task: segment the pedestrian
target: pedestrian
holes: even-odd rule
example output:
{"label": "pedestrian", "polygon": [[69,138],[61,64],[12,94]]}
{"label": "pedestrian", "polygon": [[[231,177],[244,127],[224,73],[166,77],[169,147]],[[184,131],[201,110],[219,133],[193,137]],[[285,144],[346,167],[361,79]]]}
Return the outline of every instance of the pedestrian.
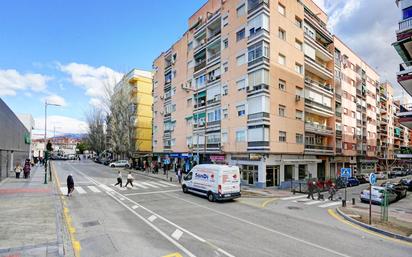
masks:
{"label": "pedestrian", "polygon": [[30,177],[30,169],[31,171],[30,162],[27,160],[26,160],[23,168],[24,176],[25,180],[26,179]]}
{"label": "pedestrian", "polygon": [[311,180],[309,180],[307,184],[308,188],[308,194],[307,198],[310,199],[310,197],[313,201],[314,199],[313,193],[316,186],[316,182]]}
{"label": "pedestrian", "polygon": [[125,186],[126,188],[129,183],[133,188],[133,181],[134,179],[130,171],[129,174],[127,176],[127,182]]}
{"label": "pedestrian", "polygon": [[120,185],[121,188],[122,186],[122,178],[121,171],[118,171],[117,182],[114,186]]}
{"label": "pedestrian", "polygon": [[72,174],[69,174],[67,178],[67,184],[68,192],[67,196],[70,197],[68,196],[72,196],[72,192],[74,191],[74,182]]}
{"label": "pedestrian", "polygon": [[179,184],[181,184],[182,172],[182,170],[180,166],[179,166],[177,171],[177,175]]}
{"label": "pedestrian", "polygon": [[329,188],[329,195],[328,199],[332,201],[333,201],[333,197],[336,192],[336,188],[334,183],[333,182]]}
{"label": "pedestrian", "polygon": [[323,189],[324,184],[323,181],[319,180],[318,180],[316,184],[317,194],[317,199],[320,200],[324,200],[323,195],[322,196],[321,192]]}
{"label": "pedestrian", "polygon": [[23,170],[20,164],[18,163],[16,163],[15,172],[17,180],[18,179],[20,178],[21,171]]}

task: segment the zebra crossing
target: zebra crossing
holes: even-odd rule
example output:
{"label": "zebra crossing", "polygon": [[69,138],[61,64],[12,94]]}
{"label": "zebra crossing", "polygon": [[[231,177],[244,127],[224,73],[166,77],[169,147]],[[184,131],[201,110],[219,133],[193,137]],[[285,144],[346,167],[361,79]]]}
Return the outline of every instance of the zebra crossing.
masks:
{"label": "zebra crossing", "polygon": [[339,205],[341,204],[341,202],[337,200],[332,201],[328,199],[322,200],[317,200],[307,199],[307,195],[297,195],[299,196],[294,196],[281,198],[279,199],[285,202],[288,202],[297,204],[301,204],[307,206],[314,206],[320,208],[327,208]]}
{"label": "zebra crossing", "polygon": [[[179,185],[171,183],[164,181],[140,181],[138,182],[133,182],[133,187],[129,186],[126,188],[124,187],[114,186],[114,184],[107,185],[103,184],[95,185],[91,185],[75,186],[75,193],[79,195],[92,194],[97,194],[105,192],[123,191],[130,190],[140,191],[157,190],[161,190],[167,188],[172,188],[176,189]],[[67,187],[60,187],[61,194],[67,194]]]}

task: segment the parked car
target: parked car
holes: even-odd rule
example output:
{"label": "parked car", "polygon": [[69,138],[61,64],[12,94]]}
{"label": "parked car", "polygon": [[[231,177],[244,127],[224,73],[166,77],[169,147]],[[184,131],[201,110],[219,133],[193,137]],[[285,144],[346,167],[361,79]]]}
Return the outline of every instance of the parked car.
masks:
{"label": "parked car", "polygon": [[[371,193],[372,191],[371,198],[371,202],[375,204],[381,205],[383,202],[384,198],[384,194],[385,188],[383,187],[376,186],[372,186]],[[361,202],[369,203],[370,194],[369,193],[369,189],[366,189],[361,192],[360,197]],[[387,191],[388,203],[391,203],[397,200],[397,194],[390,190]]]}
{"label": "parked car", "polygon": [[392,169],[391,176],[392,177],[397,177],[404,176],[408,175],[406,173],[406,169],[405,169],[401,167],[395,167]]}
{"label": "parked car", "polygon": [[356,178],[360,183],[361,184],[369,183],[369,179],[368,176],[367,176],[364,174],[360,174],[355,176]]}
{"label": "parked car", "polygon": [[386,176],[384,172],[379,172],[374,174],[376,175],[376,176],[378,180],[382,180],[386,178]]}
{"label": "parked car", "polygon": [[127,160],[117,160],[119,161],[112,162],[108,165],[113,168],[116,167],[122,167],[129,168],[129,164]]}
{"label": "parked car", "polygon": [[357,186],[361,183],[360,182],[357,178],[353,177],[351,177],[347,179],[346,184],[347,187]]}
{"label": "parked car", "polygon": [[407,187],[408,191],[412,191],[412,179],[402,179],[398,182],[401,184]]}

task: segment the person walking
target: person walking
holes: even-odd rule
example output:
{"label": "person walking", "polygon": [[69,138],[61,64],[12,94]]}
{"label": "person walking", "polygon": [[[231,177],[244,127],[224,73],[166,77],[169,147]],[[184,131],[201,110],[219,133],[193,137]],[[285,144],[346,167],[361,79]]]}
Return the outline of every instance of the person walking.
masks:
{"label": "person walking", "polygon": [[67,178],[67,184],[68,192],[67,196],[69,197],[72,196],[72,192],[74,191],[74,180],[72,174],[69,174]]}
{"label": "person walking", "polygon": [[332,201],[333,201],[333,197],[336,193],[336,188],[334,183],[333,182],[329,188],[329,195],[328,199]]}
{"label": "person walking", "polygon": [[125,186],[127,189],[127,185],[130,184],[133,188],[133,181],[134,179],[130,171],[129,174],[127,176],[127,182]]}
{"label": "person walking", "polygon": [[15,171],[16,177],[16,179],[19,179],[20,177],[20,175],[23,169],[22,168],[20,164],[18,163],[16,163]]}
{"label": "person walking", "polygon": [[31,171],[30,162],[27,160],[26,160],[23,168],[24,176],[25,180],[26,179],[30,177],[30,169]]}
{"label": "person walking", "polygon": [[121,188],[122,186],[122,178],[121,171],[118,171],[117,182],[114,186],[120,185]]}
{"label": "person walking", "polygon": [[313,193],[316,186],[316,182],[311,180],[309,180],[307,184],[308,188],[308,194],[307,198],[310,199],[310,197],[313,201],[314,199]]}
{"label": "person walking", "polygon": [[318,180],[316,184],[317,194],[317,199],[320,200],[324,200],[323,195],[322,196],[321,192],[323,189],[324,185],[323,181],[319,180]]}
{"label": "person walking", "polygon": [[181,184],[182,174],[182,169],[179,164],[179,167],[177,169],[177,175],[179,184]]}

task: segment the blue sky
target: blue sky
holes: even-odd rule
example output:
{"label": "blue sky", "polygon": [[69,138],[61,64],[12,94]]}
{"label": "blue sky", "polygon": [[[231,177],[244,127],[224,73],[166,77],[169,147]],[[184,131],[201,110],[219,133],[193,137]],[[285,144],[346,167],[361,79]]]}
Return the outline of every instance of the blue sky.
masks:
{"label": "blue sky", "polygon": [[[44,99],[65,105],[64,107],[49,107],[49,127],[57,126],[60,132],[77,132],[85,129],[84,116],[91,103],[96,103],[102,92],[101,87],[102,81],[111,81],[132,68],[151,69],[153,59],[178,39],[187,29],[187,19],[207,0],[184,0],[174,1],[166,0],[150,1],[68,0],[9,0],[0,2],[0,96],[15,113],[31,113],[36,120],[36,128],[43,129]],[[400,12],[393,1],[360,0],[315,0],[330,16],[330,29],[343,40],[386,79],[396,84],[396,73],[400,59],[391,45],[395,38],[395,32]],[[400,87],[396,86],[397,95],[402,93]],[[385,16],[380,15],[385,9]]]}

